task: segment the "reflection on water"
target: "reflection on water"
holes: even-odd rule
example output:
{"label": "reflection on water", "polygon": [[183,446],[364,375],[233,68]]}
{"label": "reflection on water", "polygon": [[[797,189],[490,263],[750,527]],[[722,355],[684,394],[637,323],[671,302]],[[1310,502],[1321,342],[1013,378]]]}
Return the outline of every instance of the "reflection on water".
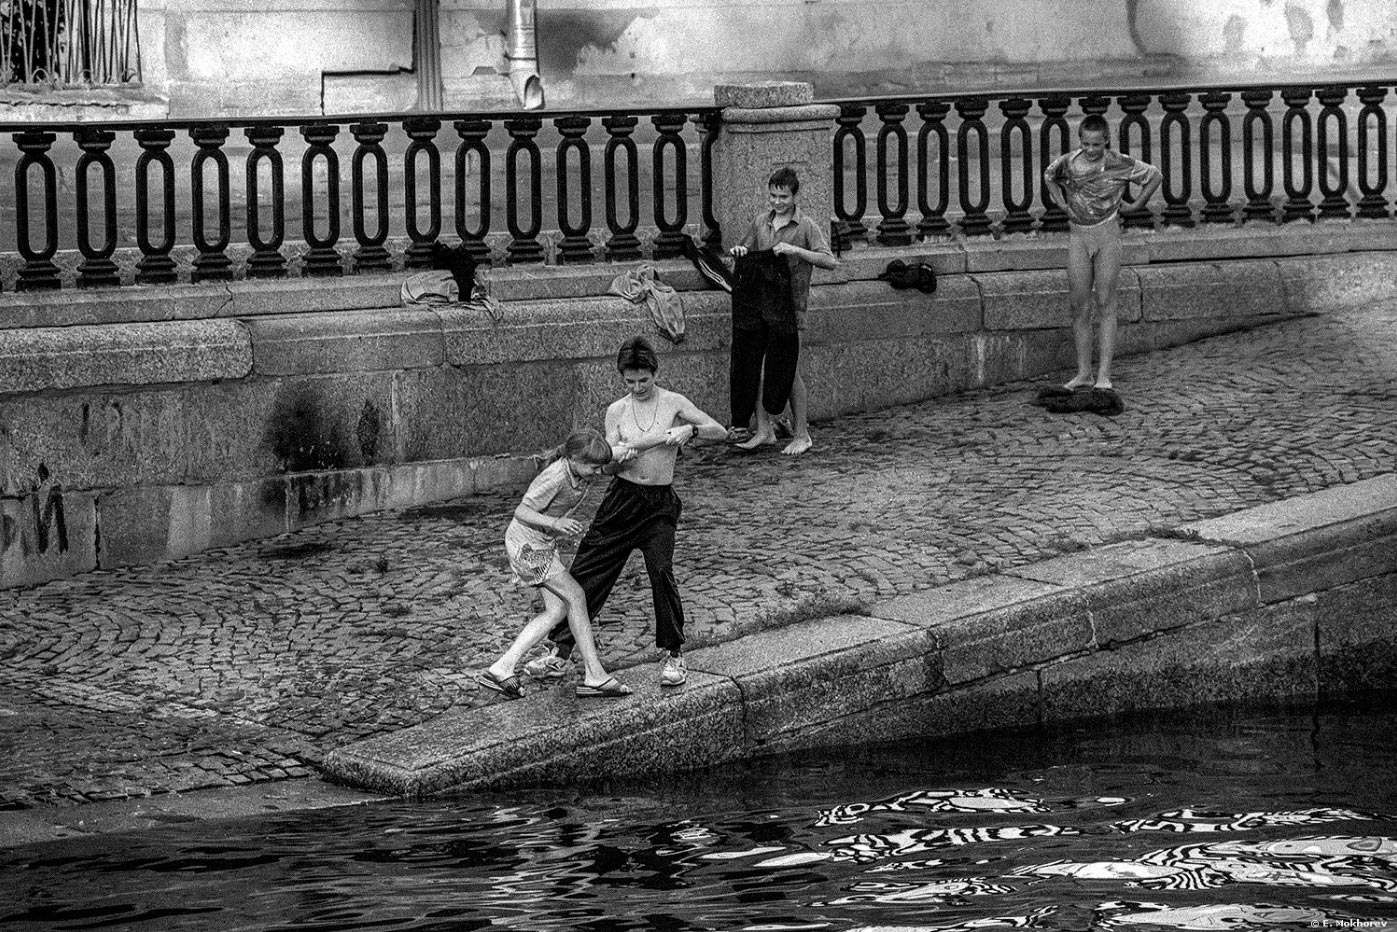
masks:
{"label": "reflection on water", "polygon": [[819,930],[897,932],[1003,929],[1397,929],[1397,696],[1387,695],[1358,704],[1307,710],[1210,711],[999,737],[845,749],[839,756],[807,754],[655,782],[370,806],[57,843],[0,853],[0,928],[22,930],[474,930]]}

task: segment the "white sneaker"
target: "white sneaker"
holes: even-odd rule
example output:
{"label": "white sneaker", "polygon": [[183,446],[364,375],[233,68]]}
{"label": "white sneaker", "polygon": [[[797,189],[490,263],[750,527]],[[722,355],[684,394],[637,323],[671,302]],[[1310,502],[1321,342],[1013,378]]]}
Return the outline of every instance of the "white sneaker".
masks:
{"label": "white sneaker", "polygon": [[687,675],[687,668],[683,657],[670,655],[664,662],[661,673],[660,682],[661,686],[678,686],[685,683]]}
{"label": "white sneaker", "polygon": [[524,667],[525,674],[535,678],[559,679],[565,676],[568,670],[568,662],[556,654],[550,653],[529,662]]}

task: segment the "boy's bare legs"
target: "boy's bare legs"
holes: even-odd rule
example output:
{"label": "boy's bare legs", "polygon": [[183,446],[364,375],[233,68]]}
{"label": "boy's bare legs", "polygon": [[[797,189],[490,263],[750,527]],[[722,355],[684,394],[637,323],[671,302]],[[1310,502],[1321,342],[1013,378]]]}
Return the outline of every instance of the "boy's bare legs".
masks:
{"label": "boy's bare legs", "polygon": [[1098,374],[1093,386],[1098,389],[1112,389],[1110,370],[1113,359],[1117,328],[1115,302],[1112,300],[1111,306],[1102,306],[1100,324],[1100,349]]}
{"label": "boy's bare legs", "polygon": [[1076,374],[1063,386],[1070,389],[1093,385],[1092,362],[1093,318],[1093,262],[1083,237],[1070,233],[1068,260],[1069,299],[1073,317],[1073,330],[1077,364]]}
{"label": "boy's bare legs", "polygon": [[803,362],[797,364],[797,369],[794,379],[789,403],[792,414],[793,439],[782,451],[783,455],[799,455],[809,450],[813,445],[807,418],[808,408],[808,398],[805,381],[802,374]]}
{"label": "boy's bare legs", "polygon": [[766,410],[761,401],[764,391],[764,361],[763,372],[758,385],[756,412],[757,428],[750,439],[737,445],[737,448],[750,451],[764,445],[774,444],[776,439],[774,419]]}
{"label": "boy's bare legs", "polygon": [[1094,386],[1099,389],[1112,389],[1111,372],[1117,334],[1117,297],[1121,260],[1121,239],[1117,234],[1111,241],[1103,245],[1095,257],[1095,296],[1100,318],[1100,343],[1098,368]]}

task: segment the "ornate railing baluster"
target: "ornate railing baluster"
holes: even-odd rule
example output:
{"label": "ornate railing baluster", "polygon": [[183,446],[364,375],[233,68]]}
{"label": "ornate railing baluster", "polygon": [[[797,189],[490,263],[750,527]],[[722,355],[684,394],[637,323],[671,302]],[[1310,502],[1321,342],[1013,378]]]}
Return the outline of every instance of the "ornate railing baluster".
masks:
{"label": "ornate railing baluster", "polygon": [[719,136],[721,125],[721,110],[708,110],[694,116],[692,121],[701,128],[702,138],[700,149],[701,219],[704,230],[701,243],[716,251],[721,251],[722,233],[719,222],[714,214],[713,195],[714,191],[713,174],[713,148]]}
{"label": "ornate railing baluster", "polygon": [[[640,244],[635,232],[639,224],[639,177],[637,148],[632,134],[638,123],[638,118],[632,116],[614,115],[603,119],[602,124],[610,137],[604,150],[603,170],[605,194],[605,211],[609,235],[606,245],[606,253],[609,259],[626,260],[641,258]],[[624,153],[627,161],[626,192],[626,222],[622,223],[618,217],[617,153]]]}
{"label": "ornate railing baluster", "polygon": [[[912,243],[911,228],[905,217],[909,203],[909,148],[906,130],[903,121],[909,111],[909,105],[901,102],[883,102],[876,107],[875,112],[882,123],[876,138],[876,189],[878,205],[881,217],[876,239],[880,245],[906,245]],[[890,199],[889,157],[892,140],[896,142],[896,200]]]}
{"label": "ornate railing baluster", "polygon": [[[1025,232],[1032,228],[1033,220],[1030,210],[1034,200],[1035,186],[1032,134],[1026,119],[1032,102],[1024,98],[1011,98],[998,103],[1004,119],[1000,134],[1000,151],[1002,196],[1006,213],[1002,225],[1003,231],[1007,233]],[[1016,165],[1021,178],[1022,199],[1013,198],[1013,185]],[[1014,134],[1018,136],[1019,156],[1014,156]]]}
{"label": "ornate railing baluster", "polygon": [[[590,118],[579,116],[557,118],[553,123],[563,138],[557,147],[555,159],[558,225],[563,236],[559,244],[559,258],[565,262],[589,262],[593,259],[592,244],[589,238],[592,222],[592,178],[590,150],[584,137],[591,124]],[[580,219],[575,225],[571,220],[572,197],[571,193],[569,155],[572,151],[577,153],[578,196]]]}
{"label": "ornate railing baluster", "polygon": [[[84,258],[78,268],[78,287],[116,286],[120,284],[117,265],[112,259],[117,243],[115,169],[108,151],[115,139],[115,133],[90,126],[74,133],[74,138],[83,153],[76,166],[76,222],[78,247]],[[93,247],[90,240],[90,210],[88,172],[94,164],[100,169],[103,186],[103,241],[101,247]]]}
{"label": "ornate railing baluster", "polygon": [[[254,148],[247,156],[245,169],[246,207],[246,233],[253,252],[248,261],[246,274],[250,278],[283,278],[287,275],[286,260],[281,250],[285,235],[284,163],[277,145],[284,134],[284,127],[272,125],[260,125],[246,128],[244,134]],[[269,167],[271,194],[271,236],[265,238],[262,233],[260,169],[264,160]]]}
{"label": "ornate railing baluster", "polygon": [[[429,117],[415,117],[403,121],[404,129],[411,141],[404,155],[404,208],[406,227],[410,243],[403,256],[406,268],[431,268],[434,245],[440,234],[442,221],[440,152],[435,142],[435,137],[441,126],[440,120]],[[428,225],[424,230],[419,224],[418,176],[417,172],[418,156],[426,155],[428,174]],[[535,209],[535,217],[541,221],[541,194]]]}
{"label": "ornate railing baluster", "polygon": [[[1357,118],[1356,135],[1358,149],[1357,158],[1357,185],[1362,196],[1358,202],[1357,217],[1380,219],[1390,217],[1386,193],[1389,175],[1388,158],[1389,149],[1386,114],[1382,105],[1387,93],[1384,87],[1371,85],[1358,88],[1358,96],[1363,106]],[[1369,181],[1374,164],[1377,172],[1376,178],[1370,185]]]}
{"label": "ornate railing baluster", "polygon": [[[314,276],[341,275],[343,271],[336,246],[340,235],[340,175],[338,155],[331,145],[340,132],[337,124],[313,123],[301,126],[300,131],[308,146],[302,158],[302,223],[304,239],[310,247],[304,258],[305,273]],[[327,229],[324,237],[318,234],[316,228],[314,169],[316,161],[324,159],[326,175],[326,213]]]}
{"label": "ornate railing baluster", "polygon": [[[352,229],[358,246],[353,257],[354,269],[359,270],[387,270],[392,268],[392,257],[385,245],[389,233],[390,213],[388,159],[382,145],[389,128],[385,122],[366,121],[351,124],[349,129],[357,144],[351,160],[350,184]],[[365,191],[364,164],[371,159],[373,164],[375,230],[371,235],[368,231],[368,203]],[[406,210],[414,214],[415,198],[405,197]],[[407,158],[406,171],[411,176],[413,165],[412,158]]]}
{"label": "ornate railing baluster", "polygon": [[[944,122],[951,106],[941,100],[921,102],[916,109],[923,122],[918,132],[917,149],[918,166],[917,195],[920,218],[917,230],[919,239],[948,236],[952,229],[945,216],[950,204],[950,148],[949,134]],[[936,179],[938,199],[934,205],[928,199],[932,176]],[[936,140],[936,166],[933,173],[930,148],[933,135]]]}
{"label": "ornate railing baluster", "polygon": [[[989,134],[983,118],[988,108],[988,100],[981,98],[960,98],[954,105],[961,122],[957,132],[958,186],[960,203],[963,213],[961,228],[966,236],[984,235],[990,233],[990,221],[987,212],[991,197],[990,184]],[[978,198],[972,201],[970,177],[970,138],[976,136],[975,159],[978,181]]]}
{"label": "ornate railing baluster", "polygon": [[[530,263],[544,261],[544,248],[538,237],[542,229],[542,174],[541,153],[534,139],[542,127],[541,119],[534,117],[523,117],[506,121],[504,125],[511,138],[511,143],[506,152],[506,191],[506,220],[511,239],[506,251],[511,263]],[[529,164],[527,175],[530,212],[530,224],[527,228],[521,225],[518,186],[519,163],[521,155],[527,155]]]}
{"label": "ornate railing baluster", "polygon": [[[1247,90],[1242,92],[1241,97],[1248,110],[1243,120],[1242,130],[1245,159],[1243,163],[1244,192],[1248,198],[1242,212],[1242,220],[1275,220],[1275,207],[1271,200],[1274,189],[1274,125],[1268,109],[1273,95],[1270,90]],[[1257,132],[1260,128],[1260,153],[1258,159],[1257,146]],[[1257,173],[1258,164],[1260,168],[1260,181],[1258,186]]]}
{"label": "ornate railing baluster", "polygon": [[[1071,131],[1065,116],[1071,104],[1070,98],[1064,95],[1055,95],[1036,100],[1044,117],[1040,129],[1040,153],[1039,176],[1043,174],[1051,162],[1072,148]],[[1044,210],[1039,220],[1039,229],[1045,232],[1058,232],[1067,230],[1069,222],[1065,209],[1052,198],[1046,187],[1040,186]],[[1053,134],[1057,135],[1057,147],[1051,144]]]}
{"label": "ornate railing baluster", "polygon": [[[491,127],[489,122],[482,120],[460,120],[453,124],[461,140],[455,154],[455,217],[456,231],[466,249],[478,263],[488,263],[491,251],[484,238],[490,231],[491,213],[491,156],[485,141]],[[473,228],[468,226],[465,180],[469,173],[470,160],[473,155],[476,160],[476,169],[478,173],[477,196],[478,224]]]}
{"label": "ornate railing baluster", "polygon": [[[654,244],[653,256],[658,259],[682,256],[687,235],[682,231],[687,220],[688,202],[687,151],[680,133],[688,118],[683,113],[666,113],[653,116],[650,120],[660,134],[652,149],[652,198],[655,221],[658,231]],[[671,219],[667,214],[667,187],[664,168],[666,150],[673,151],[674,169],[673,183],[675,216]]]}
{"label": "ornate railing baluster", "polygon": [[[1288,108],[1282,120],[1282,179],[1287,198],[1282,208],[1282,223],[1297,220],[1313,221],[1313,205],[1310,196],[1313,186],[1313,145],[1312,122],[1307,106],[1312,91],[1306,87],[1289,87],[1282,90],[1281,95]],[[1299,129],[1301,180],[1297,183],[1295,173],[1294,145],[1297,125]]]}
{"label": "ornate railing baluster", "polygon": [[[1200,169],[1200,186],[1205,202],[1201,215],[1203,223],[1227,223],[1233,220],[1234,211],[1230,202],[1233,170],[1231,128],[1230,121],[1225,111],[1233,95],[1216,91],[1209,91],[1198,97],[1206,113],[1200,121],[1198,146]],[[1213,128],[1218,129],[1218,149],[1220,157],[1219,186],[1214,188],[1212,149],[1213,150]]]}
{"label": "ornate railing baluster", "polygon": [[1079,104],[1083,117],[1090,116],[1105,116],[1110,107],[1111,99],[1103,94],[1090,94],[1079,98]]}
{"label": "ornate railing baluster", "polygon": [[[12,136],[23,155],[14,168],[17,248],[25,262],[18,274],[16,289],[20,291],[54,289],[61,287],[59,271],[53,260],[58,248],[57,180],[55,167],[48,153],[57,137],[51,132],[26,131]],[[34,166],[38,167],[43,185],[43,217],[45,233],[43,246],[35,251],[30,240],[31,222],[28,185],[29,169]]]}
{"label": "ornate railing baluster", "polygon": [[[136,284],[158,284],[171,283],[177,281],[177,267],[170,255],[176,239],[175,183],[173,160],[167,151],[176,134],[171,129],[137,129],[134,135],[142,150],[135,167],[136,223],[136,240],[143,257],[137,263]],[[149,196],[149,172],[153,165],[159,167],[162,173],[162,241],[156,245],[150,239]]]}
{"label": "ornate railing baluster", "polygon": [[[867,106],[855,104],[844,104],[836,118],[837,128],[833,140],[833,210],[843,232],[842,242],[835,246],[842,249],[856,242],[865,243],[868,231],[862,220],[867,208],[867,162],[866,141],[861,124],[867,112]],[[847,200],[848,166],[845,159],[846,141],[852,142],[854,162],[854,205],[850,207]]]}
{"label": "ornate railing baluster", "polygon": [[[198,253],[193,262],[192,281],[227,280],[233,278],[232,261],[225,253],[231,238],[231,200],[228,159],[222,148],[230,133],[225,126],[205,126],[192,128],[189,133],[197,148],[191,164],[191,195],[192,237]],[[209,162],[213,162],[216,185],[217,238],[209,241],[206,230],[205,169]]]}
{"label": "ornate railing baluster", "polygon": [[[1161,218],[1164,224],[1187,228],[1195,225],[1190,204],[1192,189],[1191,127],[1186,113],[1193,96],[1185,93],[1166,93],[1159,97],[1165,112],[1160,124],[1160,166],[1164,177],[1161,192],[1165,205]],[[1174,153],[1173,136],[1177,129],[1179,164],[1176,172],[1173,163]]]}
{"label": "ornate railing baluster", "polygon": [[[1146,94],[1130,94],[1118,97],[1117,102],[1123,113],[1118,130],[1118,141],[1119,151],[1147,162],[1153,162],[1151,128],[1145,114],[1153,98]],[[1123,227],[1150,229],[1154,227],[1154,215],[1149,205],[1133,210],[1122,210]],[[1137,137],[1132,143],[1132,137]],[[1135,196],[1132,190],[1130,196]]]}
{"label": "ornate railing baluster", "polygon": [[[1320,195],[1319,218],[1350,218],[1350,207],[1347,197],[1349,181],[1349,147],[1347,119],[1341,107],[1347,96],[1347,88],[1341,85],[1320,87],[1316,93],[1321,109],[1316,122],[1316,166]],[[1329,127],[1333,126],[1338,157],[1331,157]],[[1332,168],[1336,177],[1333,186],[1329,182]]]}

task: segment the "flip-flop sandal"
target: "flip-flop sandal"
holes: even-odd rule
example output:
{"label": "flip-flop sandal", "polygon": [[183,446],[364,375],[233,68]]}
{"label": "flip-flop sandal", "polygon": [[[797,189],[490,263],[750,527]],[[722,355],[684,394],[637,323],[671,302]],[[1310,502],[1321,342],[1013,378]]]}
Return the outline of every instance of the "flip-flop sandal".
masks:
{"label": "flip-flop sandal", "polygon": [[476,679],[480,684],[493,691],[498,692],[510,699],[522,699],[525,695],[517,675],[512,675],[502,679],[497,678],[487,670],[477,674]]}
{"label": "flip-flop sandal", "polygon": [[628,686],[618,681],[614,676],[601,684],[596,686],[581,684],[576,687],[576,695],[580,698],[619,698],[633,694],[633,690]]}

